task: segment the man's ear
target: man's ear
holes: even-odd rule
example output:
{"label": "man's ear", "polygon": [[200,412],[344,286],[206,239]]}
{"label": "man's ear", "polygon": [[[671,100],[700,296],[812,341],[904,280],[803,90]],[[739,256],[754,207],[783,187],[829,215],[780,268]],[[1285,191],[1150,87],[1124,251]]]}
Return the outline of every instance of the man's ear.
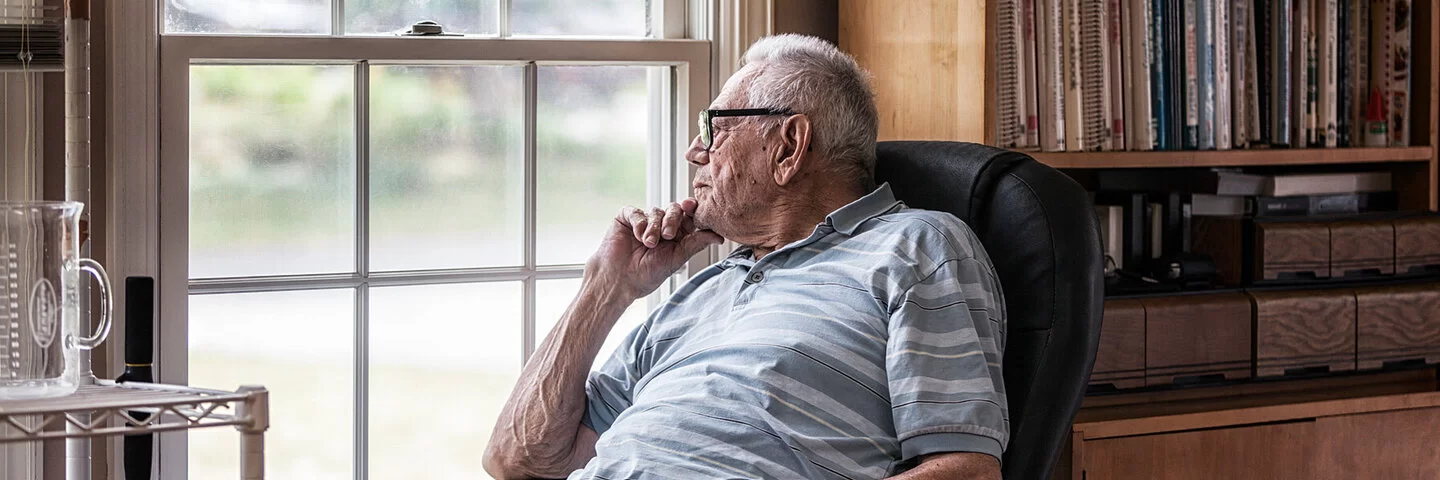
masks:
{"label": "man's ear", "polygon": [[773,169],[775,184],[783,186],[794,180],[804,165],[811,157],[811,137],[812,125],[808,117],[803,114],[796,114],[785,119],[779,129],[780,139],[780,146],[773,155],[774,159]]}

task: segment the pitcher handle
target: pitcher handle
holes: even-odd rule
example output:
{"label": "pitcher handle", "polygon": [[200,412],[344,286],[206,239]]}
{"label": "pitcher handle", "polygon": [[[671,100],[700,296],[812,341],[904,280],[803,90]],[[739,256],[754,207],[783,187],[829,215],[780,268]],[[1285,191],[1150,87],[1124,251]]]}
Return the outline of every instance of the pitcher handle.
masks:
{"label": "pitcher handle", "polygon": [[99,262],[89,258],[81,258],[79,262],[79,268],[94,278],[99,288],[99,294],[101,302],[100,309],[100,322],[93,336],[80,338],[77,342],[77,347],[84,350],[90,350],[102,343],[108,336],[111,329],[112,305],[113,301],[110,281],[106,272]]}

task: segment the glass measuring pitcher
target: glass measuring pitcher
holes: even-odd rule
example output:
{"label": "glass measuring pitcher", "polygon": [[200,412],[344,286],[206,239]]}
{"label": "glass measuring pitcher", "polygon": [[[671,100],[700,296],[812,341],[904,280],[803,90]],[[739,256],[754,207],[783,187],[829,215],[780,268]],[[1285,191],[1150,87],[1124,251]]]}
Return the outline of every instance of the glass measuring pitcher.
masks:
{"label": "glass measuring pitcher", "polygon": [[[102,343],[110,330],[111,304],[110,282],[99,262],[79,256],[80,231],[79,217],[84,205],[77,202],[0,202],[0,399],[13,399],[61,396],[73,393],[79,386],[80,350],[89,350]],[[83,271],[96,279],[101,303],[97,330],[93,335],[81,337],[79,273]]]}

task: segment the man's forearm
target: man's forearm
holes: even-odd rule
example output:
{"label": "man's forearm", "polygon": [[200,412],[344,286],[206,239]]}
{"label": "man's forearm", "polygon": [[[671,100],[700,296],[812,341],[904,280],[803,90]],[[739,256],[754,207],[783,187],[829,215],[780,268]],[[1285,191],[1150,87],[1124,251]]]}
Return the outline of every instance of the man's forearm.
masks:
{"label": "man's forearm", "polygon": [[1001,473],[999,461],[990,455],[965,452],[943,453],[923,457],[916,467],[896,476],[890,477],[886,480],[948,480],[952,479],[975,480],[1001,480]]}
{"label": "man's forearm", "polygon": [[589,370],[606,336],[632,300],[616,294],[604,285],[596,285],[587,280],[565,314],[524,367],[520,379],[500,415],[486,451],[484,462],[487,471],[498,478],[563,476],[593,455],[593,437],[589,439],[590,444],[577,445],[577,435],[584,433],[580,422],[585,409],[585,384]]}

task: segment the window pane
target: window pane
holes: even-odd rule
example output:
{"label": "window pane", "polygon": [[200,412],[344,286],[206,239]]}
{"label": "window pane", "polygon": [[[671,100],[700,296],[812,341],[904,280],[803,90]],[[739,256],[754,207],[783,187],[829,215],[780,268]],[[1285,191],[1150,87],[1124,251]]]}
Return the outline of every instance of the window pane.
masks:
{"label": "window pane", "polygon": [[277,34],[326,34],[330,32],[330,0],[167,0],[162,2],[165,20],[164,28],[167,33]]}
{"label": "window pane", "polygon": [[190,198],[190,278],[339,272],[352,271],[354,262],[355,192],[353,66],[290,65],[286,66],[235,66],[199,65],[191,67],[189,180]]}
{"label": "window pane", "polygon": [[467,479],[483,474],[481,457],[496,419],[521,369],[521,288],[518,282],[490,283],[376,288],[370,290],[369,478],[381,479],[417,478],[434,479]]}
{"label": "window pane", "polygon": [[521,35],[589,35],[612,36],[649,36],[648,11],[650,2],[660,0],[513,0],[511,12],[512,32]]}
{"label": "window pane", "polygon": [[617,212],[625,205],[645,206],[649,121],[647,69],[660,67],[596,66],[548,66],[538,69],[537,156],[537,259],[540,264],[582,264],[595,249]]}
{"label": "window pane", "polygon": [[[559,280],[537,280],[536,301],[536,343],[537,347],[553,329],[579,290],[581,279],[563,279]],[[648,302],[644,298],[633,303],[622,315],[607,337],[593,364],[597,368],[604,363],[627,336],[644,322],[648,315]]]}
{"label": "window pane", "polygon": [[[189,305],[189,380],[192,385],[233,390],[244,383],[264,385],[269,393],[271,425],[266,434],[266,474],[274,478],[345,479],[352,478],[353,450],[353,293],[349,289],[262,293],[191,295]],[[189,479],[234,478],[239,469],[239,435],[232,429],[201,429],[189,433]]]}
{"label": "window pane", "polygon": [[498,11],[497,0],[346,0],[345,7],[347,34],[362,34],[393,33],[406,30],[417,21],[430,20],[441,24],[447,33],[491,35],[498,33],[496,15]]}
{"label": "window pane", "polygon": [[370,259],[373,270],[396,270],[517,265],[522,263],[524,159],[523,142],[523,66],[426,67],[414,66],[380,66],[371,68]]}

